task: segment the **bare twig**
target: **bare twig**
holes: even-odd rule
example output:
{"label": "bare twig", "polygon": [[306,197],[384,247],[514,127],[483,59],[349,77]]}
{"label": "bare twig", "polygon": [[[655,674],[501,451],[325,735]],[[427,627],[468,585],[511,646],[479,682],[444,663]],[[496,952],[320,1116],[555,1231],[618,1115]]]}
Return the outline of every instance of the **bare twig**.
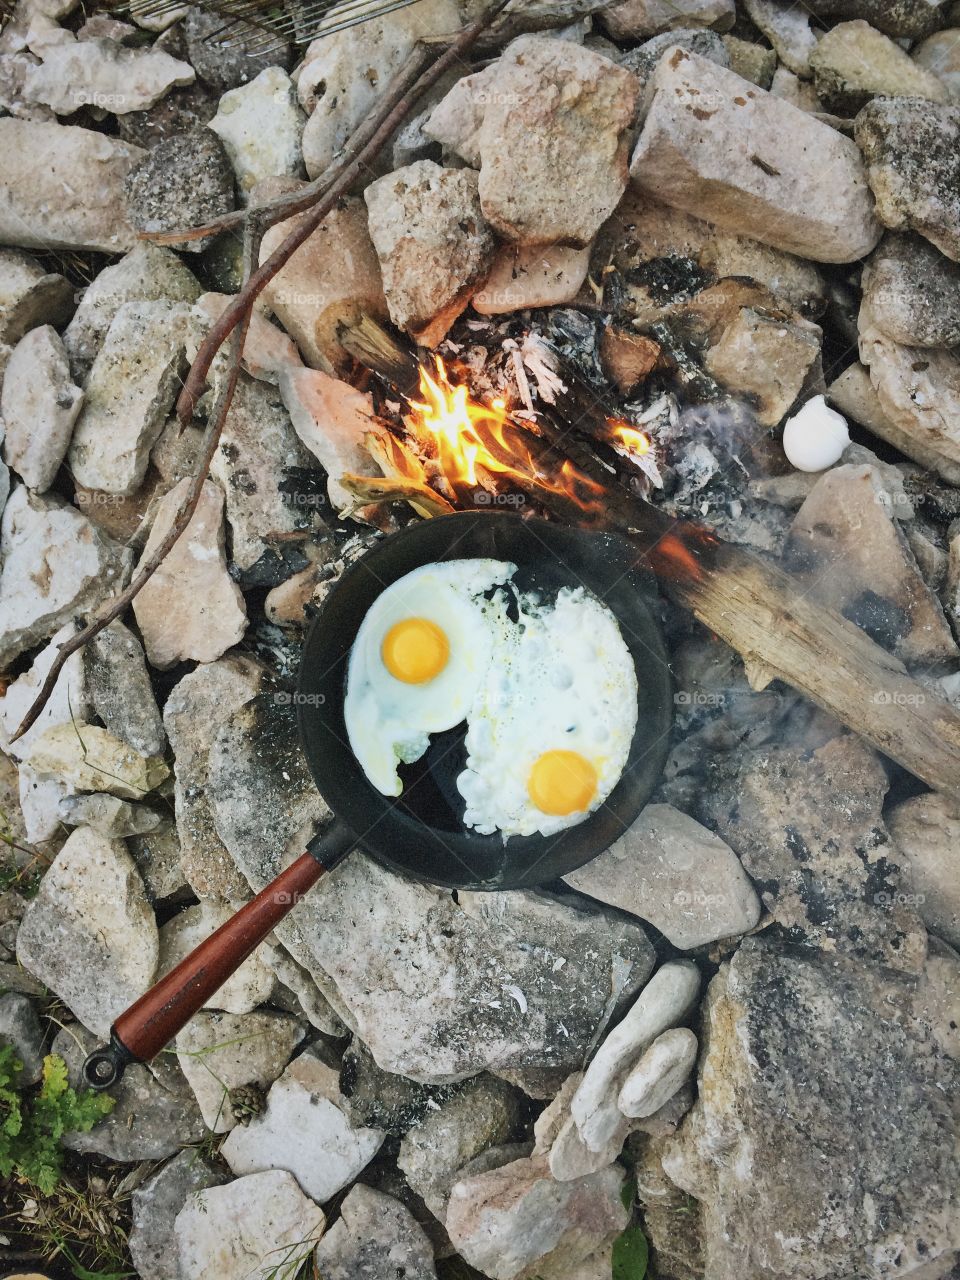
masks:
{"label": "bare twig", "polygon": [[[463,30],[454,42],[433,63],[383,117],[366,142],[317,203],[313,205],[273,254],[258,268],[214,324],[201,345],[178,401],[177,413],[184,426],[192,419],[196,403],[203,391],[208,371],[218,349],[267,285],[308,238],[370,164],[416,103],[465,53],[510,0],[495,0],[486,12]],[[250,210],[251,216],[256,217],[257,210]]]}

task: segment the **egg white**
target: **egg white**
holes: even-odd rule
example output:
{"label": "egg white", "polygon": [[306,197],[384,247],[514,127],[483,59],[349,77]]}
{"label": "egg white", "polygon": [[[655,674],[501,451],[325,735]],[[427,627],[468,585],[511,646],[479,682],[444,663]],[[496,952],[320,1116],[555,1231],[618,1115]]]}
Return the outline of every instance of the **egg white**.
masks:
{"label": "egg white", "polygon": [[[403,790],[396,766],[418,760],[429,747],[429,735],[452,728],[465,720],[488,673],[493,649],[493,639],[482,597],[490,589],[509,580],[517,566],[505,561],[478,558],[428,564],[406,575],[389,586],[372,605],[360,626],[348,663],[344,716],[350,746],[368,779],[384,795],[399,796]],[[386,668],[380,655],[384,637],[394,624],[408,618],[427,618],[443,630],[449,642],[449,657],[445,668],[429,682],[411,685],[395,678]]]}
{"label": "egg white", "polygon": [[[456,784],[467,805],[463,823],[483,834],[550,835],[580,822],[606,800],[619,779],[626,764],[638,716],[636,669],[613,614],[599,600],[580,589],[561,589],[552,608],[523,600],[517,624],[507,625],[504,593],[487,608],[488,614],[500,609],[489,630],[494,646],[486,681],[482,684],[468,716],[467,763]],[[552,750],[574,750],[593,764],[599,781],[588,809],[565,815],[546,815],[533,804],[526,787],[530,772],[539,755]]]}

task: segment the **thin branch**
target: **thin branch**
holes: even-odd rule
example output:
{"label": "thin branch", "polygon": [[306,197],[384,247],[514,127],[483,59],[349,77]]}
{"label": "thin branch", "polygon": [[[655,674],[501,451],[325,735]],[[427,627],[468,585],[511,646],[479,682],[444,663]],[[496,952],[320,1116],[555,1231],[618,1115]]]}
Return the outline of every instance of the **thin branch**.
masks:
{"label": "thin branch", "polygon": [[[493,4],[482,16],[465,28],[444,53],[429,67],[381,120],[365,143],[316,205],[309,210],[278,248],[253,274],[231,303],[221,314],[201,345],[178,401],[177,414],[182,424],[187,426],[193,415],[197,401],[203,392],[208,371],[217,351],[266,286],[308,238],[370,164],[416,103],[465,53],[511,0],[494,0]],[[255,218],[257,213],[255,209],[248,212]]]}

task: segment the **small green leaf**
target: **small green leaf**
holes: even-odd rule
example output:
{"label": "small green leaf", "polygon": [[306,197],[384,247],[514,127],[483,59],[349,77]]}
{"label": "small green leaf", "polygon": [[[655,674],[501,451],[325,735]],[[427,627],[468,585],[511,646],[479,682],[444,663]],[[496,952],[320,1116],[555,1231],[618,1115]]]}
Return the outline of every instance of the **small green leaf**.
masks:
{"label": "small green leaf", "polygon": [[629,1227],[614,1241],[612,1253],[612,1280],[643,1280],[647,1273],[648,1259],[648,1245],[645,1235],[639,1227]]}
{"label": "small green leaf", "polygon": [[628,1177],[624,1181],[621,1188],[620,1197],[625,1208],[629,1211],[633,1209],[635,1194],[635,1185],[633,1179]]}

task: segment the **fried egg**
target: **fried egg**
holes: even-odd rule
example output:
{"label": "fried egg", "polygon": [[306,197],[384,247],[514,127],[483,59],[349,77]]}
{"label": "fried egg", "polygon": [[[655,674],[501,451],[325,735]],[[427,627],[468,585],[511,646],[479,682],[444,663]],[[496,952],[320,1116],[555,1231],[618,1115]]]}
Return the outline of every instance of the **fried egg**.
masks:
{"label": "fried egg", "polygon": [[399,796],[403,790],[397,764],[415,762],[427,751],[430,735],[450,729],[466,719],[490,668],[496,614],[487,612],[484,593],[509,580],[517,567],[509,562],[478,558],[428,564],[395,581],[374,602],[361,624],[349,658],[344,716],[350,746],[370,782],[384,795]]}
{"label": "fried egg", "polygon": [[[468,716],[466,767],[456,782],[466,804],[464,824],[484,834],[549,836],[580,822],[606,800],[624,771],[637,721],[637,679],[633,661],[611,610],[581,588],[561,589],[553,606],[534,603],[521,597],[518,623],[489,627],[494,643],[487,678],[482,684]],[[506,607],[502,592],[489,610]]]}
{"label": "fried egg", "polygon": [[606,800],[625,768],[637,720],[637,680],[632,658],[611,611],[581,588],[562,588],[553,602],[520,593],[511,580],[517,566],[490,558],[431,563],[399,579],[383,592],[365,616],[349,658],[344,714],[350,745],[370,782],[385,796],[403,793],[397,765],[417,761],[429,748],[430,736],[466,722],[465,764],[456,785],[465,803],[463,823],[481,834],[551,835],[580,822]]}

